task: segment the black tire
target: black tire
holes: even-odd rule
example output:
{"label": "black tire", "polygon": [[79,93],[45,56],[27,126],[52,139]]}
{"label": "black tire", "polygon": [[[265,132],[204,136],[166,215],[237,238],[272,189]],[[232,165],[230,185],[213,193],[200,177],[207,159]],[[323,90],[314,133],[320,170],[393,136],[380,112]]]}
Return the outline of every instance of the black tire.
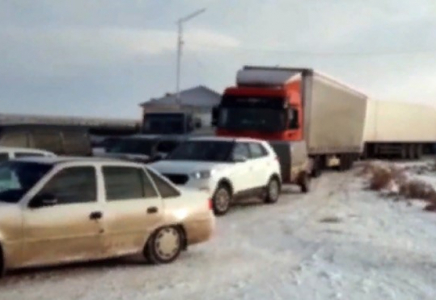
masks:
{"label": "black tire", "polygon": [[277,202],[279,198],[281,190],[281,184],[278,178],[274,177],[271,177],[266,187],[265,195],[264,200],[265,203],[272,204]]}
{"label": "black tire", "polygon": [[226,214],[230,208],[230,207],[232,200],[232,195],[230,187],[226,184],[220,184],[216,190],[213,197],[212,198],[212,205],[213,211],[216,216],[221,216]]}
{"label": "black tire", "polygon": [[416,149],[415,153],[416,159],[421,159],[423,155],[423,148],[421,144],[417,144],[419,145],[416,145]]}
{"label": "black tire", "polygon": [[340,159],[339,166],[338,168],[341,172],[349,170],[350,166],[350,156],[346,154],[342,155],[341,155],[339,159]]}
{"label": "black tire", "polygon": [[300,188],[302,193],[308,193],[310,190],[310,179],[309,175],[305,172],[303,172],[300,177],[299,184]]}
{"label": "black tire", "polygon": [[[144,248],[144,255],[147,261],[153,264],[167,264],[172,262],[177,259],[184,247],[184,236],[182,231],[178,227],[174,226],[166,226],[158,229],[153,233],[147,242]],[[165,253],[166,250],[160,248],[160,239],[165,238],[173,239],[174,244],[174,249],[169,249],[169,253]]]}
{"label": "black tire", "polygon": [[320,157],[316,157],[313,159],[313,163],[311,173],[311,177],[316,178],[320,177],[322,173],[322,167],[323,167],[321,162],[321,158]]}

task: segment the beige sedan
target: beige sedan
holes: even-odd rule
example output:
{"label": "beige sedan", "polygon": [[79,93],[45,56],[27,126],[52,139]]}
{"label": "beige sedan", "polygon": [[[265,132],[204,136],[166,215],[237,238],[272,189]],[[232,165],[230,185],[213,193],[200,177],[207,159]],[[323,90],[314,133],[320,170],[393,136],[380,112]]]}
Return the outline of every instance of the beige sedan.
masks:
{"label": "beige sedan", "polygon": [[208,240],[214,232],[215,220],[208,195],[198,191],[177,188],[170,182],[151,169],[139,164],[107,159],[89,158],[23,158],[6,162],[0,164],[0,270],[4,271],[19,268],[67,263],[75,261],[85,261],[132,255],[140,253],[151,263],[169,263],[176,259],[187,246]]}

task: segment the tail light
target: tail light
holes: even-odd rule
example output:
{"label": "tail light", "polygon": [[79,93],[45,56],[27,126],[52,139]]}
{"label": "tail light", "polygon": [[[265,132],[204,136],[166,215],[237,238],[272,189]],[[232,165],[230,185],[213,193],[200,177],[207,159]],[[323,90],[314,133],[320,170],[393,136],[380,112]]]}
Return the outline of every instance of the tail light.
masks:
{"label": "tail light", "polygon": [[209,199],[208,202],[208,206],[209,210],[213,210],[213,204],[212,199]]}

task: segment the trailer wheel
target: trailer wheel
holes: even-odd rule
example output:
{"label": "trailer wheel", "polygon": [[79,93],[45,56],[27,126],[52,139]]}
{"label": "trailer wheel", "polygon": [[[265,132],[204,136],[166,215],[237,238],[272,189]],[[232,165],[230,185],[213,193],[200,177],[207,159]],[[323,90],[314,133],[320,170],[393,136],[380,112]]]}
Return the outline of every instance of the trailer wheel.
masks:
{"label": "trailer wheel", "polygon": [[412,160],[415,159],[415,145],[411,144],[410,145],[406,145],[407,151],[407,158]]}
{"label": "trailer wheel", "polygon": [[421,159],[423,154],[423,148],[421,144],[417,144],[419,145],[416,145],[415,153],[416,159]]}
{"label": "trailer wheel", "polygon": [[302,172],[300,176],[299,183],[300,188],[302,193],[308,193],[310,189],[310,177],[308,173],[306,172]]}
{"label": "trailer wheel", "polygon": [[319,157],[314,157],[312,160],[312,162],[311,177],[316,178],[320,177],[322,172],[322,167],[321,158]]}

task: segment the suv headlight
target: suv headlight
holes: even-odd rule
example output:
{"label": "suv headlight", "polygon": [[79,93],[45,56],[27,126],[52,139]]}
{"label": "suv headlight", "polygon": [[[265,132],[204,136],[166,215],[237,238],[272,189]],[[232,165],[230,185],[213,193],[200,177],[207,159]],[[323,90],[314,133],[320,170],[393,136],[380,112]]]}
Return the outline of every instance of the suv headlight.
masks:
{"label": "suv headlight", "polygon": [[191,174],[191,178],[192,177],[196,179],[207,179],[211,177],[213,173],[213,170],[201,170],[203,171],[198,171]]}

